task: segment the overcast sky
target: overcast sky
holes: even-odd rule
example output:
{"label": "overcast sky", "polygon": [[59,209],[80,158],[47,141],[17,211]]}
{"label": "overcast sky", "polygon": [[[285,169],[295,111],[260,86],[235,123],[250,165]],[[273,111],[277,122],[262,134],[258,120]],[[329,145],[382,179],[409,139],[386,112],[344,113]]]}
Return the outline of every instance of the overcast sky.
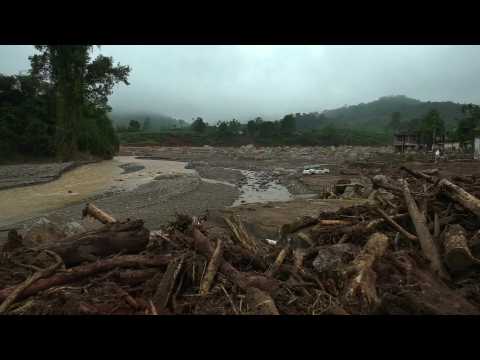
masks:
{"label": "overcast sky", "polygon": [[[159,112],[173,117],[188,120],[199,115],[210,123],[234,118],[245,120],[257,116],[274,117],[293,112],[309,112],[372,101],[382,96],[402,94],[421,100],[467,102],[480,103],[480,46],[279,46],[241,46],[101,46],[100,53],[113,57],[116,62],[131,65],[130,86],[118,85],[115,89],[110,102],[115,111],[130,110],[143,110]],[[0,73],[13,74],[29,69],[28,58],[34,51],[32,46],[0,46]]]}

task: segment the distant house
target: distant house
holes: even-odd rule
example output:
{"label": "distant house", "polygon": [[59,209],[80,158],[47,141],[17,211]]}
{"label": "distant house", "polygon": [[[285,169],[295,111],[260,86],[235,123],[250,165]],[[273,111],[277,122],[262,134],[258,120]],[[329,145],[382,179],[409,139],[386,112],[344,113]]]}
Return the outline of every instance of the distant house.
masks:
{"label": "distant house", "polygon": [[404,152],[415,151],[419,150],[418,137],[417,135],[413,133],[403,132],[399,132],[394,134],[394,140],[393,145],[396,153],[397,152]]}
{"label": "distant house", "polygon": [[[396,152],[412,152],[426,149],[431,150],[439,149],[444,150],[447,143],[444,135],[437,136],[434,144],[430,146],[430,145],[423,141],[420,136],[415,133],[411,132],[398,132],[394,134],[394,138],[393,145]],[[447,144],[452,144],[451,142]]]}
{"label": "distant house", "polygon": [[460,142],[452,142],[446,141],[444,144],[444,150],[447,152],[451,152],[460,151],[461,149],[461,147]]}

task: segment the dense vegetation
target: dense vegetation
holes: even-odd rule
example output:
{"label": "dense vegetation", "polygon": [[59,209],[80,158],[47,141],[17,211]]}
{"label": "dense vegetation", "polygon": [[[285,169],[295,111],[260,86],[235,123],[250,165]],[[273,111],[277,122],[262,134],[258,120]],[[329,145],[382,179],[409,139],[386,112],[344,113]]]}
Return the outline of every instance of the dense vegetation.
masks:
{"label": "dense vegetation", "polygon": [[31,67],[27,75],[8,76],[0,74],[0,159],[4,161],[8,158],[19,156],[30,158],[37,157],[56,157],[60,160],[71,160],[85,155],[109,158],[118,150],[119,141],[108,114],[111,109],[108,104],[108,98],[115,84],[122,82],[128,85],[127,79],[130,71],[129,66],[113,65],[113,58],[100,55],[91,60],[92,45],[59,46],[41,45],[36,47],[38,53],[30,57]]}
{"label": "dense vegetation", "polygon": [[214,125],[210,125],[201,118],[197,118],[189,128],[165,129],[161,132],[132,130],[127,134],[121,134],[120,138],[123,143],[145,143],[179,145],[239,145],[253,143],[260,145],[384,145],[391,144],[394,133],[400,131],[415,133],[429,146],[444,136],[451,141],[471,142],[473,138],[473,129],[480,124],[480,112],[475,104],[464,106],[450,102],[423,102],[403,96],[391,96],[381,98],[373,102],[322,112],[289,114],[276,121],[265,121],[260,116],[245,123],[241,123],[235,119],[228,121],[221,121]]}

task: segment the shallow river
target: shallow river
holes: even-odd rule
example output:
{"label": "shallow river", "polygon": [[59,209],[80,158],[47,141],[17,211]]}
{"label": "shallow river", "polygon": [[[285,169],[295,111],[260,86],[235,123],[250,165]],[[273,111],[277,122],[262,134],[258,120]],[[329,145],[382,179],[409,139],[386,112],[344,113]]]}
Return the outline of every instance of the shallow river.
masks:
{"label": "shallow river", "polygon": [[[84,200],[94,195],[104,193],[108,191],[127,191],[151,181],[160,174],[193,174],[194,170],[185,169],[185,163],[172,161],[158,160],[148,160],[136,159],[132,156],[119,156],[111,160],[85,165],[67,172],[58,179],[48,183],[10,189],[0,190],[0,227],[19,221]],[[131,164],[145,166],[142,170],[129,173],[119,166]]]}
{"label": "shallow river", "polygon": [[[81,202],[96,195],[108,192],[128,191],[151,181],[158,176],[181,175],[188,175],[199,176],[195,170],[185,168],[186,163],[166,160],[139,159],[132,156],[119,156],[111,160],[85,165],[65,173],[58,179],[48,183],[10,189],[0,190],[0,229],[6,225],[25,220],[72,204]],[[248,182],[240,188],[242,194],[231,206],[235,206],[248,203],[291,200],[291,196],[287,189],[281,185],[272,182],[261,188],[257,184],[256,172],[241,170]],[[202,179],[203,181],[222,184],[235,187],[234,184],[212,179]]]}

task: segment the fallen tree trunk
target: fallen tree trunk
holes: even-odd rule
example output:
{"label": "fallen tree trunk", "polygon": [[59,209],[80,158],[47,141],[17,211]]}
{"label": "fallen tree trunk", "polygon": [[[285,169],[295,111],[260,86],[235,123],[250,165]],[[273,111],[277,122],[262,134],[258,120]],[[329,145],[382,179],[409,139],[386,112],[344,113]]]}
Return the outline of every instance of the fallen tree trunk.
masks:
{"label": "fallen tree trunk", "polygon": [[435,181],[432,177],[422,172],[416,171],[408,168],[404,166],[402,166],[399,168],[405,171],[411,175],[417,178],[425,180],[431,183],[434,183]]}
{"label": "fallen tree trunk", "polygon": [[445,194],[450,198],[472,212],[480,219],[480,199],[472,195],[459,186],[445,179],[439,181],[438,185],[444,194]]}
{"label": "fallen tree trunk", "polygon": [[395,229],[408,239],[413,241],[418,240],[417,236],[414,235],[410,233],[401,226],[394,220],[385,212],[381,209],[376,207],[376,211],[380,213],[380,214],[386,221],[389,224]]}
{"label": "fallen tree trunk", "polygon": [[453,271],[460,271],[465,270],[474,264],[478,264],[478,260],[474,258],[467,244],[466,234],[464,228],[458,224],[450,225],[445,233],[444,242],[444,248],[445,252],[444,257],[448,268]]}
{"label": "fallen tree trunk", "polygon": [[417,233],[418,238],[424,255],[430,262],[430,267],[435,273],[444,278],[448,278],[441,261],[438,249],[431,235],[427,225],[426,219],[423,213],[420,212],[410,192],[407,182],[403,180],[403,192],[406,204],[411,218]]}
{"label": "fallen tree trunk", "polygon": [[369,238],[366,244],[360,253],[348,267],[344,271],[344,275],[350,279],[345,287],[343,296],[344,300],[347,304],[351,304],[360,305],[361,311],[368,311],[377,306],[379,302],[376,290],[376,274],[372,268],[374,262],[384,254],[388,246],[388,237],[381,233],[374,233]]}
{"label": "fallen tree trunk", "polygon": [[88,203],[82,212],[82,217],[90,216],[94,218],[104,224],[111,224],[117,222],[117,221],[114,217],[95,206],[94,204]]}
{"label": "fallen tree trunk", "polygon": [[[172,256],[168,255],[145,256],[139,255],[124,255],[108,259],[102,260],[92,263],[71,268],[58,273],[46,278],[40,279],[23,290],[22,294],[16,299],[19,300],[35,294],[50,287],[62,285],[73,282],[98,273],[108,271],[118,267],[119,268],[140,267],[144,266],[151,267],[159,267],[167,265],[172,259]],[[5,288],[0,290],[0,301],[3,301],[16,288],[16,286]]]}
{"label": "fallen tree trunk", "polygon": [[98,258],[120,253],[138,253],[146,248],[149,240],[149,231],[143,225],[143,220],[137,220],[124,223],[118,223],[108,224],[100,229],[72,236],[52,245],[47,246],[46,248],[58,254],[63,260],[66,266],[74,266],[86,261],[94,261]]}

